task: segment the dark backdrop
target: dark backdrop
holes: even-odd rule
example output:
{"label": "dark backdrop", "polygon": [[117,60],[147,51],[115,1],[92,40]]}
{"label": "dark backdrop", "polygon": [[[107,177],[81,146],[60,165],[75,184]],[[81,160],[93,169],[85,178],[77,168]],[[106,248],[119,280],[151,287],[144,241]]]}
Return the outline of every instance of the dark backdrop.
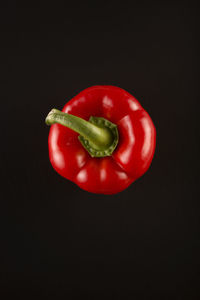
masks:
{"label": "dark backdrop", "polygon": [[[67,299],[116,299],[199,299],[200,235],[198,190],[199,186],[199,141],[198,120],[199,116],[197,71],[197,8],[194,2],[182,1],[134,2],[130,5],[125,1],[85,1],[81,3],[48,5],[41,7],[9,0],[0,10],[1,29],[1,73],[2,77],[1,98],[1,165],[2,177],[0,218],[1,222],[1,255],[0,268],[2,275],[0,292],[5,300],[5,295],[31,298],[56,299],[63,296]],[[83,89],[96,84],[116,85],[123,88],[135,96],[152,117],[157,130],[157,146],[155,156],[149,171],[126,190],[114,196],[93,195],[82,190],[56,173],[49,162],[47,142],[49,129],[43,121],[52,107],[62,108],[67,101]]]}

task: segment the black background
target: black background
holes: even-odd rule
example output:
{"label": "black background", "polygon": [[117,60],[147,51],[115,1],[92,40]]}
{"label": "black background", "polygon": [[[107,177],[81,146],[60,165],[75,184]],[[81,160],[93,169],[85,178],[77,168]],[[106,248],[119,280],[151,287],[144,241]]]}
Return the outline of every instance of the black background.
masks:
{"label": "black background", "polygon": [[[1,222],[1,260],[0,268],[2,275],[0,293],[4,296],[50,299],[83,299],[136,299],[197,299],[200,292],[200,236],[198,187],[199,141],[198,120],[199,116],[197,71],[197,6],[191,1],[128,2],[124,1],[84,1],[72,4],[62,3],[40,7],[29,1],[25,4],[9,0],[0,10],[1,28],[1,72],[2,76],[1,99],[1,167],[2,177],[0,218]],[[83,191],[74,184],[59,176],[53,169],[49,161],[47,143],[49,129],[43,121],[50,109],[54,107],[61,109],[68,100],[85,88],[97,84],[106,84],[120,86],[134,95],[151,116],[157,129],[157,146],[154,159],[148,172],[123,192],[112,196],[95,195]]]}

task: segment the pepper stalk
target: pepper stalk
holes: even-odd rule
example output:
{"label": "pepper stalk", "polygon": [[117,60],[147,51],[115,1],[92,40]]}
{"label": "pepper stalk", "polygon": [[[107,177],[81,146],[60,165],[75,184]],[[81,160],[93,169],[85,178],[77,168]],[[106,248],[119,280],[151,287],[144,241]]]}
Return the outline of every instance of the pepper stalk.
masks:
{"label": "pepper stalk", "polygon": [[78,138],[83,146],[89,153],[93,157],[100,157],[111,156],[116,147],[118,143],[118,134],[117,125],[101,117],[97,117],[91,116],[89,122],[79,117],[66,113],[60,111],[56,109],[52,109],[47,116],[45,121],[47,125],[51,125],[57,123],[69,128],[76,132],[80,134]]}

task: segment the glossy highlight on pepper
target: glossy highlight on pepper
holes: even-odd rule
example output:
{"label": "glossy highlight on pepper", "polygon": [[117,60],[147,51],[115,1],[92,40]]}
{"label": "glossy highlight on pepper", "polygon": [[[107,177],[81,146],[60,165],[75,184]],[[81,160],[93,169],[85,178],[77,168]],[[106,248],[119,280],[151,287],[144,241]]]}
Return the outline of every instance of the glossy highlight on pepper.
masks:
{"label": "glossy highlight on pepper", "polygon": [[67,102],[62,111],[55,109],[51,110],[46,119],[47,125],[51,125],[48,142],[50,162],[55,170],[63,177],[74,182],[81,188],[89,192],[103,194],[115,194],[122,191],[147,171],[151,163],[154,154],[156,141],[156,131],[153,122],[148,114],[134,97],[123,89],[113,86],[94,86],[84,90],[72,99]]}

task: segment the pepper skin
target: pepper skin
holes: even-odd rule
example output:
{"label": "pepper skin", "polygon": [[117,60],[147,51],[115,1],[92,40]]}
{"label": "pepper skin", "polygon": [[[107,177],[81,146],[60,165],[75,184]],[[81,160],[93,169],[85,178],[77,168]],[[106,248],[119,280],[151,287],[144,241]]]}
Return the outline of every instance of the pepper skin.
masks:
{"label": "pepper skin", "polygon": [[92,157],[79,141],[77,132],[60,124],[53,124],[50,129],[48,142],[50,162],[55,170],[62,176],[74,182],[81,188],[89,192],[103,194],[115,194],[122,191],[147,171],[151,163],[154,154],[156,141],[156,131],[153,122],[148,114],[134,97],[126,91],[120,88],[113,86],[93,86],[82,91],[65,105],[62,112],[79,117],[87,121],[91,116],[102,117],[117,125],[119,136],[119,141],[112,155],[104,157]]}

